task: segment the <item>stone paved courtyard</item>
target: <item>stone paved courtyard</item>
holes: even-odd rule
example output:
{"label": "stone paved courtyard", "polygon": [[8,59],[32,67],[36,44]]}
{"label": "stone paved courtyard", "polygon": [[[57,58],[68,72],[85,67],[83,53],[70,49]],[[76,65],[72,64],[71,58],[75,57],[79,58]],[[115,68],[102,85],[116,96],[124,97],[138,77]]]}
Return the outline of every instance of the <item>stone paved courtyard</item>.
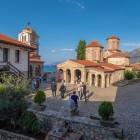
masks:
{"label": "stone paved courtyard", "polygon": [[[98,116],[98,110],[99,104],[103,101],[110,101],[113,103],[114,109],[115,114],[114,115],[115,119],[122,124],[123,128],[125,133],[130,134],[133,138],[135,140],[140,140],[140,82],[133,84],[122,87],[111,86],[110,88],[105,88],[105,89],[90,87],[88,88],[89,92],[87,93],[88,99],[87,103],[83,100],[78,102],[79,104],[80,116],[85,116],[89,117],[90,115],[97,116]],[[48,84],[43,84],[42,87],[45,91],[47,98],[46,102],[47,108],[55,111],[60,111],[62,104],[63,106],[64,100],[70,99],[69,98],[69,93],[72,93],[68,91],[70,91],[75,89],[75,86],[67,84],[67,88],[68,92],[67,91],[65,99],[61,99],[59,91],[57,91],[57,96],[56,98],[52,98],[51,90],[49,90],[50,85]],[[58,90],[60,86],[60,84],[59,83],[58,86]]]}

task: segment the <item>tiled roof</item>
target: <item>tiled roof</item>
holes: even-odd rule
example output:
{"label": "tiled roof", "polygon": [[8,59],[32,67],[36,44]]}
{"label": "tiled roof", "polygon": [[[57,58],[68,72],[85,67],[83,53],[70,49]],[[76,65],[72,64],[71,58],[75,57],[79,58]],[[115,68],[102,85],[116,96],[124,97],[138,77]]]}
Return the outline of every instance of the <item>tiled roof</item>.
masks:
{"label": "tiled roof", "polygon": [[114,70],[102,67],[95,67],[97,68],[92,68],[93,70],[105,72],[113,72]]}
{"label": "tiled roof", "polygon": [[93,67],[96,66],[94,67],[99,66],[99,64],[88,60],[80,60],[70,59],[70,61],[83,65],[89,67]]}
{"label": "tiled roof", "polygon": [[41,60],[34,58],[30,58],[30,62],[41,63],[45,62],[42,60]]}
{"label": "tiled roof", "polygon": [[89,43],[86,47],[99,47],[103,48],[103,46],[99,43],[97,41],[93,41]]}
{"label": "tiled roof", "polygon": [[108,63],[99,63],[102,67],[114,70],[123,70],[125,69],[117,65],[115,65]]}
{"label": "tiled roof", "polygon": [[30,57],[34,57],[39,56],[40,58],[40,55],[38,54],[30,54]]}
{"label": "tiled roof", "polygon": [[2,34],[0,34],[0,42],[13,45],[25,48],[30,49],[36,50],[36,48],[27,44],[12,38],[4,35]]}
{"label": "tiled roof", "polygon": [[121,52],[116,52],[114,53],[109,56],[108,57],[108,58],[113,57],[128,57],[128,58],[130,57],[126,54]]}
{"label": "tiled roof", "polygon": [[132,66],[134,70],[136,70],[140,71],[140,63],[134,63],[136,64],[131,64],[131,66]]}
{"label": "tiled roof", "polygon": [[116,39],[121,40],[119,38],[113,35],[109,37],[108,36],[107,40],[110,39]]}

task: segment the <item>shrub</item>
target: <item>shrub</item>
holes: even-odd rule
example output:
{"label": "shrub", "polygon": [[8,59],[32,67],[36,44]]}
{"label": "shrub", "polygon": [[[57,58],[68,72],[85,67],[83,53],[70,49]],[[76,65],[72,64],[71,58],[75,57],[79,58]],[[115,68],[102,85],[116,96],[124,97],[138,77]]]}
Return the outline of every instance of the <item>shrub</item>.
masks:
{"label": "shrub", "polygon": [[102,102],[99,107],[98,112],[100,116],[101,116],[103,120],[109,120],[109,118],[113,116],[114,113],[112,103],[110,102],[105,102],[107,101],[103,102]]}
{"label": "shrub", "polygon": [[132,71],[130,71],[126,70],[125,72],[124,70],[124,75],[125,79],[130,80],[134,78],[134,75]]}
{"label": "shrub", "polygon": [[36,115],[30,112],[25,113],[27,114],[23,114],[25,115],[21,118],[20,123],[20,127],[22,128],[23,132],[36,134],[40,132],[40,128],[41,128],[36,116],[34,116]]}
{"label": "shrub", "polygon": [[44,91],[39,89],[36,94],[34,98],[34,102],[40,105],[44,102],[45,102],[46,98]]}
{"label": "shrub", "polygon": [[29,85],[27,80],[19,77],[17,77],[10,75],[3,75],[2,79],[3,81],[2,85],[4,88],[5,84],[6,86],[4,94],[1,94],[0,99],[0,120],[7,121],[8,121],[13,124],[14,128],[15,129],[18,124],[19,120],[21,116],[26,110],[28,107],[28,103],[26,99],[25,98],[30,92]]}

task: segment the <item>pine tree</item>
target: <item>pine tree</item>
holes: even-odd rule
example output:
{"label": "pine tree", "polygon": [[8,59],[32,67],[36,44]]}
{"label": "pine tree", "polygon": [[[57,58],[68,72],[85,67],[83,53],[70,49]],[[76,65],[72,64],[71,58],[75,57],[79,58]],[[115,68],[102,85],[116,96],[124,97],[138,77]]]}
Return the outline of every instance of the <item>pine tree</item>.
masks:
{"label": "pine tree", "polygon": [[85,60],[85,48],[86,44],[85,40],[80,40],[78,45],[75,51],[77,52],[77,60]]}

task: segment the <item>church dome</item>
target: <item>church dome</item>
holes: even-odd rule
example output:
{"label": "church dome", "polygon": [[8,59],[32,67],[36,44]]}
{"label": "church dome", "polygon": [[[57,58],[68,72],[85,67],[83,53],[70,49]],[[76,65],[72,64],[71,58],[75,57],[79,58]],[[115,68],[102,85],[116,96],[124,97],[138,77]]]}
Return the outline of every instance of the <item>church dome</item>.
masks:
{"label": "church dome", "polygon": [[86,47],[98,47],[103,48],[103,46],[99,43],[97,41],[93,41],[89,43]]}
{"label": "church dome", "polygon": [[116,39],[121,40],[119,38],[114,35],[113,35],[109,37],[105,40],[112,39]]}

